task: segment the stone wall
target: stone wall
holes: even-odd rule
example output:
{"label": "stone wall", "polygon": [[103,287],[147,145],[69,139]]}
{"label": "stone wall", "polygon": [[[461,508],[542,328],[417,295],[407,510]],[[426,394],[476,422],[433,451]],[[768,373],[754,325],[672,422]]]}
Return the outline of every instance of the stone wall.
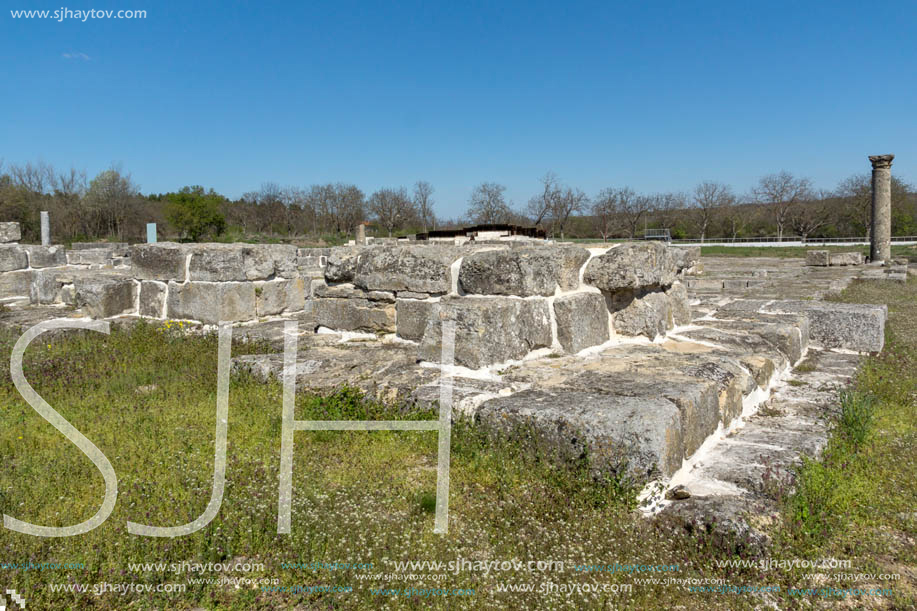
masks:
{"label": "stone wall", "polygon": [[594,249],[565,245],[521,245],[451,246],[424,244],[332,249],[323,276],[312,283],[314,322],[317,329],[385,334],[389,333],[418,344],[418,359],[438,362],[441,352],[441,321],[456,321],[455,363],[473,369],[523,358],[535,351],[574,353],[606,342],[614,336],[643,336],[652,340],[691,320],[686,291],[679,278],[698,261],[698,248],[680,249],[652,241]]}

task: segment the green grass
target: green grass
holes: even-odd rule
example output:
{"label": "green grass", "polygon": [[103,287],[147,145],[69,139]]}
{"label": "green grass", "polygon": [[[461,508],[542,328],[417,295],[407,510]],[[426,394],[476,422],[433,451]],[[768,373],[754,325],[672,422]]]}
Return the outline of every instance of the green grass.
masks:
{"label": "green grass", "polygon": [[[1,585],[26,594],[30,609],[359,609],[388,608],[551,609],[761,609],[763,599],[747,595],[691,593],[679,586],[634,584],[632,575],[575,572],[575,564],[679,564],[680,572],[660,577],[723,579],[729,585],[804,585],[800,572],[766,572],[756,568],[717,568],[715,562],[737,558],[702,534],[671,533],[634,513],[633,490],[623,481],[594,481],[587,460],[565,469],[526,442],[524,429],[511,438],[494,438],[462,419],[452,431],[449,535],[434,535],[437,438],[430,432],[296,432],[295,437],[292,534],[276,534],[282,390],[278,382],[263,384],[248,375],[231,376],[227,481],[222,507],[213,522],[195,534],[166,540],[126,534],[127,520],[161,526],[183,524],[196,518],[206,507],[212,485],[217,343],[215,336],[186,336],[177,329],[142,323],[127,329],[113,327],[110,336],[80,330],[36,340],[26,354],[24,372],[36,390],[108,456],[120,480],[116,510],[102,526],[80,537],[46,539],[0,530],[1,562],[84,562],[86,570],[28,571],[0,569]],[[901,517],[917,507],[917,436],[914,398],[917,387],[917,289],[916,284],[854,283],[839,299],[889,302],[891,313],[887,351],[865,361],[823,457],[799,469],[799,492],[788,497],[784,518],[774,525],[772,558],[853,558],[853,572],[885,571],[905,574],[894,599],[848,599],[858,606],[892,602],[896,608],[914,608],[914,556],[915,522]],[[65,525],[84,520],[96,511],[105,487],[95,467],[20,398],[4,368],[0,370],[0,445],[7,467],[0,472],[0,508],[6,514],[38,524]],[[129,568],[129,562],[236,562],[262,563],[263,569],[228,576],[275,579],[283,586],[349,585],[351,593],[281,593],[189,582],[189,575]],[[393,560],[553,560],[567,563],[564,572],[461,571],[440,581],[400,583],[359,580],[360,575],[397,572]],[[346,387],[326,397],[297,395],[296,419],[428,419],[432,412],[372,402]],[[186,593],[103,595],[52,593],[49,583],[187,584]],[[631,593],[497,593],[497,584],[633,584]],[[369,590],[381,587],[474,588],[471,597],[378,597]],[[311,570],[282,568],[282,562],[373,562],[373,570]],[[234,355],[270,351],[267,345],[236,344]],[[0,353],[7,359],[16,336],[1,332]],[[781,608],[795,608],[803,603],[777,596]],[[869,411],[859,401],[873,396]]]}
{"label": "green grass", "polygon": [[[869,249],[868,245],[854,246],[830,246],[815,245],[811,246],[701,246],[701,255],[716,256],[756,257],[805,258],[807,250],[828,250],[832,252],[860,252],[868,257]],[[917,261],[917,248],[910,246],[892,245],[892,256],[908,257],[911,261]]]}

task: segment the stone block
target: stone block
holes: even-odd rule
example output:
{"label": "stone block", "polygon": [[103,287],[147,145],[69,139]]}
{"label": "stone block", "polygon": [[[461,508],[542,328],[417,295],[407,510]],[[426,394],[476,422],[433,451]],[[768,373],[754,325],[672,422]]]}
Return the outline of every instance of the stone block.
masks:
{"label": "stone block", "polygon": [[204,282],[192,282],[185,284],[170,282],[168,292],[168,318],[194,320],[210,324],[222,322],[232,322],[253,320],[257,317],[254,284],[250,282],[224,282],[220,283]]}
{"label": "stone block", "polygon": [[[353,274],[353,284],[359,288],[370,291],[411,291],[439,295],[447,293],[451,290],[451,265],[462,256],[463,252],[460,248],[445,246],[423,245],[392,245],[359,249]],[[326,270],[326,279],[330,280],[329,270],[332,266],[330,260]]]}
{"label": "stone block", "polygon": [[32,279],[32,272],[27,270],[13,271],[0,273],[0,298],[5,298],[19,296],[29,296]]}
{"label": "stone block", "polygon": [[830,253],[829,260],[831,266],[837,266],[860,265],[864,264],[864,255],[859,252],[846,252],[842,253]]}
{"label": "stone block", "polygon": [[660,335],[664,336],[668,330],[674,326],[673,314],[670,308],[670,301],[665,293],[661,291],[655,291],[631,299],[622,308],[622,301],[614,295],[608,299],[609,308],[613,313],[613,325],[616,333],[629,336],[635,336],[642,335],[652,339]]}
{"label": "stone block", "polygon": [[25,249],[18,245],[0,245],[0,272],[7,272],[28,268],[28,257]]}
{"label": "stone block", "polygon": [[762,311],[772,313],[803,314],[809,319],[809,336],[811,344],[828,349],[844,349],[862,352],[880,352],[884,346],[884,333],[888,312],[886,305],[851,304],[814,301],[775,301],[764,306]]}
{"label": "stone block", "polygon": [[631,242],[619,245],[590,260],[585,269],[584,278],[585,282],[607,293],[630,289],[646,290],[656,287],[668,288],[676,279],[677,267],[676,258],[673,254],[673,249],[660,242]]}
{"label": "stone block", "polygon": [[675,262],[677,272],[688,272],[695,268],[699,261],[701,256],[701,250],[700,246],[670,246],[671,253]]}
{"label": "stone block", "polygon": [[196,244],[190,247],[191,255],[189,269],[190,281],[200,281],[215,282],[265,280],[273,278],[276,270],[272,252],[260,245],[220,244]]}
{"label": "stone block", "polygon": [[690,324],[693,319],[691,308],[685,286],[680,282],[675,282],[671,288],[665,291],[669,309],[672,315],[672,323],[677,326]]}
{"label": "stone block", "polygon": [[483,297],[479,298],[454,298],[441,300],[439,317],[435,317],[429,321],[424,333],[419,352],[419,359],[436,363],[441,360],[442,340],[441,320],[455,321],[455,364],[475,369],[494,364],[520,359],[533,350],[551,347],[552,336],[549,312],[546,300],[524,300],[516,298]]}
{"label": "stone block", "polygon": [[400,338],[413,341],[421,341],[428,322],[439,314],[439,303],[435,302],[406,299],[396,299],[396,312],[397,334]]}
{"label": "stone block", "polygon": [[17,222],[2,222],[0,225],[0,243],[7,243],[18,242],[21,238],[20,224]]}
{"label": "stone block", "polygon": [[91,242],[87,243],[83,242],[73,242],[71,245],[71,250],[104,249],[111,251],[112,256],[124,257],[128,255],[130,251],[130,246],[128,243],[116,242]]}
{"label": "stone block", "polygon": [[547,246],[514,248],[509,250],[493,250],[474,253],[463,258],[459,275],[459,283],[464,293],[485,295],[552,296],[559,287],[561,291],[572,291],[579,287],[579,270],[589,258],[589,252],[583,248],[572,246]]}
{"label": "stone block", "polygon": [[476,417],[481,424],[508,436],[533,439],[547,454],[560,460],[574,462],[588,455],[592,469],[599,473],[627,478],[639,485],[656,478],[670,476],[680,467],[685,454],[680,409],[673,403],[665,398],[631,397],[585,391],[549,389],[533,389],[487,401],[480,406]]}
{"label": "stone block", "polygon": [[135,306],[134,292],[135,284],[132,279],[126,278],[99,276],[77,276],[74,280],[75,304],[82,309],[92,318],[105,318],[120,315],[132,311]]}
{"label": "stone block", "polygon": [[110,265],[112,260],[112,251],[107,248],[94,248],[76,251],[72,250],[66,252],[67,263],[71,265],[78,265],[101,266]]}
{"label": "stone block", "polygon": [[748,280],[744,278],[727,278],[722,281],[723,289],[732,290],[745,290],[748,286]]}
{"label": "stone block", "polygon": [[49,304],[62,302],[61,295],[61,290],[64,285],[73,283],[77,271],[58,268],[36,269],[31,272],[30,300],[31,304]]}
{"label": "stone block", "polygon": [[826,250],[806,250],[806,266],[828,266],[830,263],[830,251]]}
{"label": "stone block", "polygon": [[365,250],[365,247],[336,247],[331,249],[324,268],[324,276],[327,281],[331,283],[353,283],[360,254]]}
{"label": "stone block", "polygon": [[150,280],[184,282],[186,278],[187,247],[181,244],[168,242],[161,242],[150,244],[139,244],[131,247],[131,270],[134,277],[141,280]]}
{"label": "stone block", "polygon": [[258,316],[266,316],[279,314],[283,312],[302,311],[305,305],[306,293],[303,278],[294,278],[255,283],[256,303],[256,311]]}
{"label": "stone block", "polygon": [[139,307],[139,315],[155,318],[164,318],[167,292],[167,284],[159,281],[147,280],[140,282]]}
{"label": "stone block", "polygon": [[588,347],[604,343],[609,340],[609,315],[604,296],[597,293],[577,293],[558,297],[554,301],[554,309],[557,332],[557,339],[565,351],[569,353],[576,353]]}
{"label": "stone block", "polygon": [[342,331],[355,331],[375,333],[382,332],[387,333],[396,332],[396,309],[394,305],[369,301],[365,299],[318,298],[314,300],[313,309],[314,325]]}
{"label": "stone block", "polygon": [[29,245],[22,246],[27,252],[29,256],[29,266],[32,268],[41,268],[62,266],[68,264],[66,250],[62,245],[45,246]]}

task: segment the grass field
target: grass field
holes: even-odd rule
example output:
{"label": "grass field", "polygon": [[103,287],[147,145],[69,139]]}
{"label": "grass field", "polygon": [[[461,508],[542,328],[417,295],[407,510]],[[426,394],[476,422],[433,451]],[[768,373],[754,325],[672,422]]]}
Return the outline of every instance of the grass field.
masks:
{"label": "grass field", "polygon": [[[460,420],[453,429],[449,535],[433,534],[437,435],[424,432],[296,432],[292,535],[276,534],[282,387],[237,374],[231,380],[227,483],[221,510],[210,524],[194,534],[169,540],[128,535],[126,521],[166,526],[188,523],[205,510],[212,486],[217,344],[215,336],[184,336],[178,328],[139,323],[129,329],[113,328],[110,337],[84,330],[35,341],[26,354],[25,375],[38,392],[108,456],[120,480],[117,506],[107,521],[90,534],[51,540],[2,530],[0,563],[84,563],[84,570],[0,569],[1,585],[25,594],[30,609],[357,609],[386,608],[753,609],[765,605],[760,595],[690,592],[687,587],[662,583],[665,578],[712,580],[731,586],[781,587],[781,593],[768,595],[783,608],[835,606],[837,597],[788,598],[786,588],[826,585],[804,576],[813,570],[774,571],[760,567],[720,568],[716,564],[741,558],[704,538],[657,528],[634,512],[633,492],[619,482],[592,481],[586,464],[563,469],[511,442],[493,440]],[[916,605],[917,471],[917,284],[856,283],[838,299],[889,303],[891,314],[886,352],[866,360],[824,460],[807,462],[799,474],[800,490],[787,498],[784,516],[771,527],[774,546],[770,558],[850,558],[850,573],[899,573],[892,596],[846,598],[839,603],[850,608],[912,608]],[[4,513],[39,525],[68,525],[94,514],[105,490],[101,476],[89,460],[22,400],[4,367],[0,387],[0,443],[6,467],[0,474],[0,506]],[[433,415],[369,402],[347,389],[329,397],[298,396],[296,419],[420,419]],[[395,561],[563,561],[564,570],[402,569]],[[59,584],[109,584],[184,585],[184,592],[94,594],[52,591]],[[677,573],[578,572],[577,565],[678,565]],[[265,587],[302,587],[297,593],[200,581],[224,576],[276,580]],[[372,590],[403,587],[474,590],[454,596],[393,596]],[[250,571],[189,573],[182,562],[246,564]],[[284,568],[285,563],[371,563],[371,568]],[[374,575],[444,573],[443,580],[387,581]],[[15,335],[0,335],[0,354],[9,357]],[[267,346],[238,344],[233,353],[263,352]],[[826,584],[837,587],[863,587],[866,581],[847,579]],[[631,591],[584,592],[592,584]],[[323,586],[353,589],[348,592],[306,591]],[[498,590],[532,586],[532,593]]]}
{"label": "grass field", "polygon": [[[786,247],[772,246],[701,246],[701,255],[716,256],[761,257],[784,257],[805,258],[807,250],[828,250],[832,252],[861,252],[867,257],[869,253],[869,246],[865,245],[857,246],[824,246],[819,245],[810,247],[798,246],[790,246]],[[908,257],[912,262],[917,260],[917,246],[892,245],[892,256]]]}

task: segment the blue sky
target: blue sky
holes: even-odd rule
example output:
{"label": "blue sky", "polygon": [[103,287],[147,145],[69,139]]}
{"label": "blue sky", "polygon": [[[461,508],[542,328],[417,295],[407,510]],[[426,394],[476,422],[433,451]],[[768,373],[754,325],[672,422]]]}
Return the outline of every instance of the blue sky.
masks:
{"label": "blue sky", "polygon": [[[704,178],[725,181],[743,193],[763,174],[786,169],[812,178],[817,186],[829,188],[851,173],[868,171],[867,154],[896,153],[895,175],[917,182],[917,3],[820,3],[658,2],[548,3],[225,3],[125,0],[73,6],[12,0],[0,17],[0,53],[4,65],[0,101],[0,156],[8,163],[42,159],[57,166],[85,168],[92,175],[116,162],[131,173],[143,192],[162,192],[197,183],[236,197],[266,181],[298,185],[335,181],[353,182],[366,191],[428,180],[436,187],[437,213],[450,218],[463,211],[473,185],[485,180],[506,184],[508,197],[520,205],[538,190],[538,179],[548,170],[592,195],[603,187],[627,185],[641,191],[686,190]],[[9,10],[63,8],[144,9],[146,19],[13,20]]]}

